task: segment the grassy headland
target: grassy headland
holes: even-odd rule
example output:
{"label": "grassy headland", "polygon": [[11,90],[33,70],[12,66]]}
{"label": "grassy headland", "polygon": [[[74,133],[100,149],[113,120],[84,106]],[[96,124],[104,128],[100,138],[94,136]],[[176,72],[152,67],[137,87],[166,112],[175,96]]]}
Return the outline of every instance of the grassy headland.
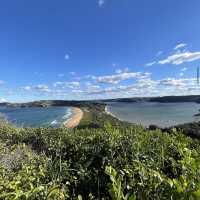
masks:
{"label": "grassy headland", "polygon": [[71,130],[64,128],[17,128],[10,124],[2,121],[0,124],[0,199],[71,199],[75,200],[80,199],[117,200],[170,199],[200,199],[200,145],[199,140],[190,138],[184,134],[182,130],[171,129],[167,131],[157,129],[155,130],[146,130],[142,127],[119,121],[119,120],[105,113],[105,104],[93,103],[77,103],[76,106],[82,109],[84,114],[83,118],[77,128]]}

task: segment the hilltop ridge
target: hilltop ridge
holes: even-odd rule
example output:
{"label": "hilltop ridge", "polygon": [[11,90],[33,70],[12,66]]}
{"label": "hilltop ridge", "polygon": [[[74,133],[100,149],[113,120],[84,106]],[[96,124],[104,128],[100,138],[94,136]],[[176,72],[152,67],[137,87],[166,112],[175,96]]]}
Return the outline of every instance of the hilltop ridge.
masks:
{"label": "hilltop ridge", "polygon": [[107,102],[154,102],[166,103],[191,102],[200,103],[200,95],[188,95],[186,96],[173,96],[153,97],[137,97],[109,99],[91,100],[43,100],[30,102],[24,103],[10,103],[8,102],[0,103],[0,106],[23,107],[39,107],[58,106],[75,106],[80,107],[84,106],[99,105],[105,104]]}

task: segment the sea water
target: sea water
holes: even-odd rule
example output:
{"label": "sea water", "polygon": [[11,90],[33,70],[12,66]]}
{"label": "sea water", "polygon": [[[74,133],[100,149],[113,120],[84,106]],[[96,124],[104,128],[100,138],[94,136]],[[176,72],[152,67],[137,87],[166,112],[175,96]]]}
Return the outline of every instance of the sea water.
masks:
{"label": "sea water", "polygon": [[108,103],[107,110],[109,112],[113,115],[122,120],[125,121],[133,123],[140,124],[147,127],[150,125],[156,125],[162,127],[167,127],[175,125],[187,123],[189,122],[200,121],[200,118],[193,116],[198,113],[199,113],[200,105],[200,104],[194,103],[164,103],[152,102],[148,102],[126,103],[118,102],[116,103]]}
{"label": "sea water", "polygon": [[64,122],[68,120],[71,116],[72,115],[72,111],[70,107],[51,107],[43,108],[39,107],[19,108],[4,107],[0,107],[0,117],[5,119],[14,124],[17,126],[24,127],[46,127],[50,126],[54,127],[58,127],[62,126]]}

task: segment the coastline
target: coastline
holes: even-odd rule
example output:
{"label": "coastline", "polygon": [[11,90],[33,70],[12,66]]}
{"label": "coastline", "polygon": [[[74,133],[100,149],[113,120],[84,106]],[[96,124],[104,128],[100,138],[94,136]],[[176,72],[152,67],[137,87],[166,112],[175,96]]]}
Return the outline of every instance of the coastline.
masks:
{"label": "coastline", "polygon": [[76,107],[72,107],[72,113],[73,113],[71,117],[71,118],[68,119],[64,124],[65,127],[68,128],[74,128],[79,125],[80,122],[83,117],[83,112],[80,108]]}
{"label": "coastline", "polygon": [[121,121],[124,121],[122,120],[121,119],[117,117],[109,111],[108,110],[108,105],[106,105],[105,108],[105,113]]}

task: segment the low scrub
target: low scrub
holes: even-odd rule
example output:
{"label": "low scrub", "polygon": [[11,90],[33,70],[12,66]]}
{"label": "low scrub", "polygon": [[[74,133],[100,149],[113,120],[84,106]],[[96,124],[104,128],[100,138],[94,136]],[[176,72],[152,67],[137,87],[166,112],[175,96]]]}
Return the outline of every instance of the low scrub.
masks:
{"label": "low scrub", "polygon": [[17,128],[7,123],[0,123],[0,199],[28,199],[32,200],[53,199],[70,199],[75,200],[79,199],[120,200],[140,200],[175,199],[179,200],[184,199],[200,199],[200,147],[199,142],[184,135],[174,129],[170,134],[161,132],[160,130],[149,131],[137,126],[114,126],[109,124],[105,124],[100,128],[89,128],[69,130],[62,128],[57,129],[49,128]]}

